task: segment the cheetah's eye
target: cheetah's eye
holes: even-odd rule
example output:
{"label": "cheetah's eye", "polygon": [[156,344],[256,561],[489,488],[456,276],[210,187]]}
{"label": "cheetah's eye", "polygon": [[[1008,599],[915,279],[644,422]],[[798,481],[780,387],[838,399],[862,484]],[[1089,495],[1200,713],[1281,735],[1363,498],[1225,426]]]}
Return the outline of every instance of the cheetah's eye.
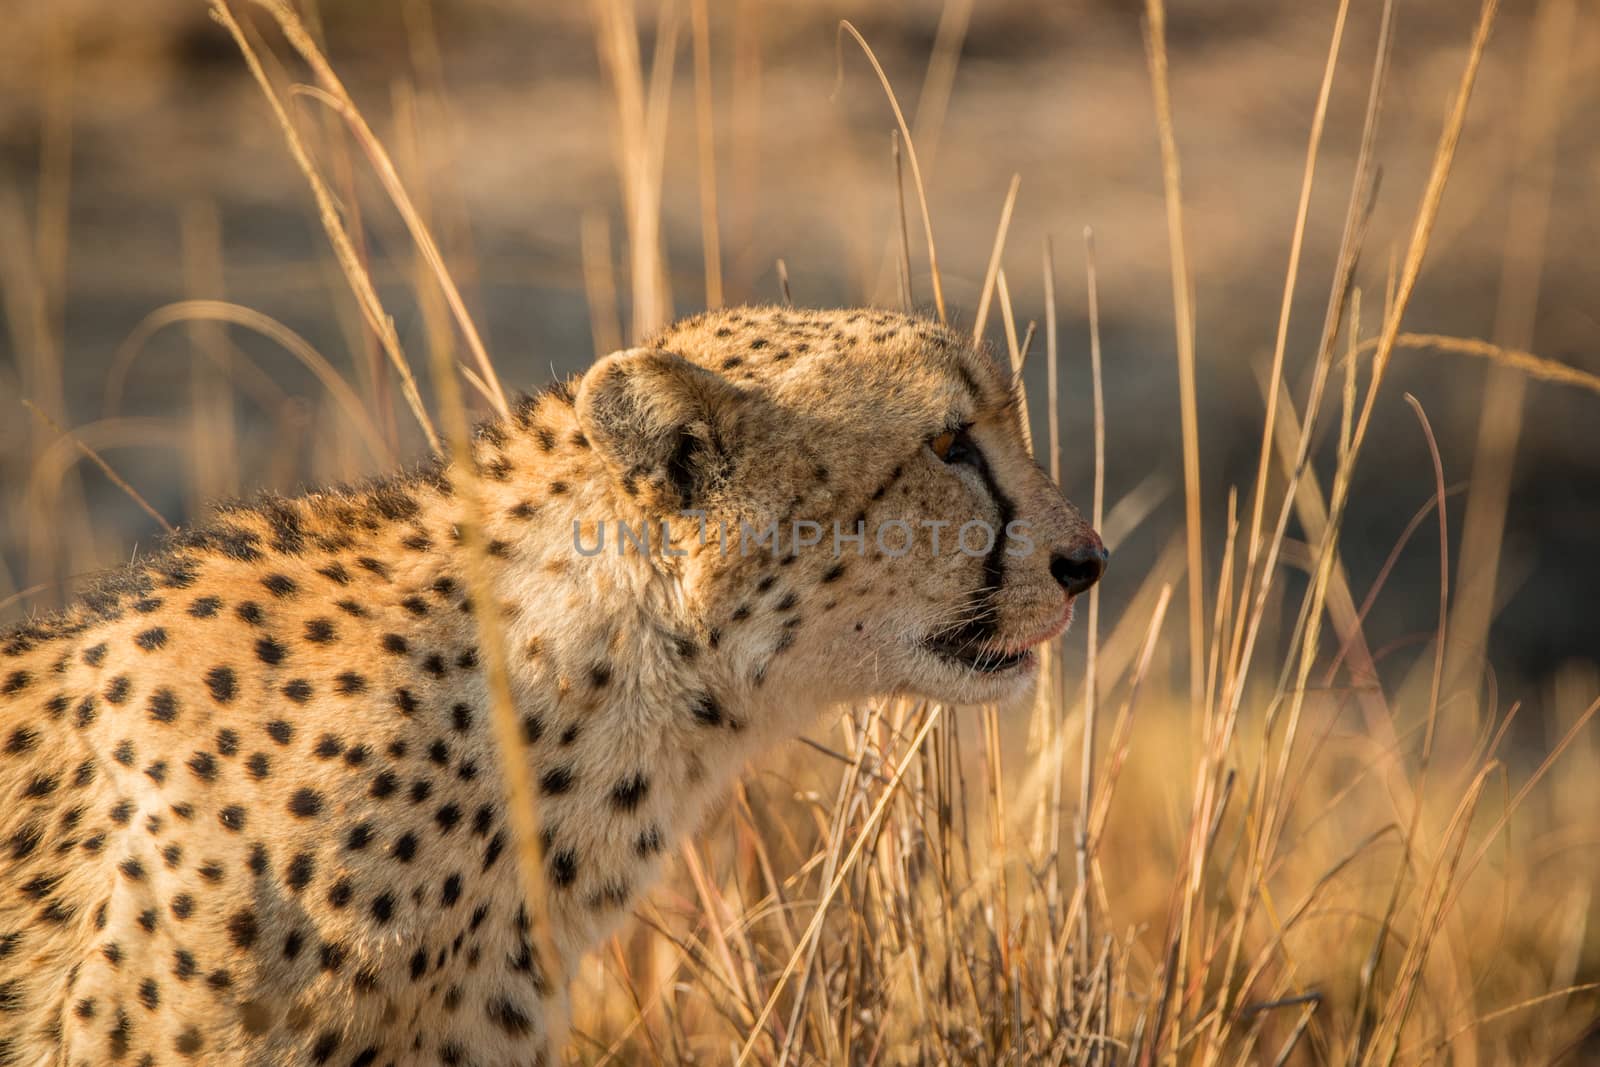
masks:
{"label": "cheetah's eye", "polygon": [[968,425],[955,430],[946,430],[928,440],[928,447],[939,459],[949,464],[969,462],[976,456],[976,450],[970,439]]}

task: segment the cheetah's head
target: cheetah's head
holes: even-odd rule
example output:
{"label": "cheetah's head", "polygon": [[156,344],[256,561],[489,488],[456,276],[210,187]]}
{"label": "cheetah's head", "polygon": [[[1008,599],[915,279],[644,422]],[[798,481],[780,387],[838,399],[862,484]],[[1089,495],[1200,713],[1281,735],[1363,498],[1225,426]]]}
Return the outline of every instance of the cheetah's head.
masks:
{"label": "cheetah's head", "polygon": [[879,311],[761,308],[709,313],[667,329],[647,347],[604,358],[585,375],[578,394],[578,417],[626,500],[660,518],[691,509],[707,517],[672,519],[687,556],[657,560],[672,576],[686,620],[720,649],[738,678],[808,703],[845,701],[898,691],[955,703],[1003,702],[1024,690],[1035,671],[1037,646],[1061,633],[1071,621],[1074,599],[1099,579],[1107,556],[1100,539],[1029,455],[1012,380],[969,340],[924,319]]}

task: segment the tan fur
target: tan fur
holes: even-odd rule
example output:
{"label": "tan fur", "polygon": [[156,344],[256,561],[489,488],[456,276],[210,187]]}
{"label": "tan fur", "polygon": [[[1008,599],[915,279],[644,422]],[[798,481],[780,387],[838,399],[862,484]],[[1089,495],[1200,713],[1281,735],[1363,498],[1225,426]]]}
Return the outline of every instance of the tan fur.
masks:
{"label": "tan fur", "polygon": [[[64,613],[0,638],[0,1065],[128,1063],[535,1064],[555,1062],[566,1028],[565,974],[626,914],[669,850],[751,755],[801,730],[832,705],[899,692],[962,704],[1013,699],[1031,683],[1031,662],[987,672],[929,646],[958,632],[981,664],[1059,633],[1071,611],[1051,561],[1099,542],[1024,451],[1010,383],[963,339],[927,321],[881,312],[759,308],[707,314],[670,328],[644,349],[616,355],[481,429],[475,446],[488,501],[498,610],[505,617],[526,758],[540,789],[557,960],[535,959],[515,878],[472,621],[455,533],[459,510],[442,471],[409,474],[367,487],[226,508]],[[950,549],[960,523],[1027,521],[1032,554],[980,559]],[[819,523],[822,543],[772,554],[749,536],[774,521]],[[943,463],[927,444],[948,427],[967,426],[985,466]],[[892,518],[914,525],[915,549],[899,558],[877,550],[871,529]],[[616,551],[617,522],[656,529],[651,552]],[[831,524],[867,523],[866,551],[833,552]],[[922,520],[950,520],[937,554]]]}

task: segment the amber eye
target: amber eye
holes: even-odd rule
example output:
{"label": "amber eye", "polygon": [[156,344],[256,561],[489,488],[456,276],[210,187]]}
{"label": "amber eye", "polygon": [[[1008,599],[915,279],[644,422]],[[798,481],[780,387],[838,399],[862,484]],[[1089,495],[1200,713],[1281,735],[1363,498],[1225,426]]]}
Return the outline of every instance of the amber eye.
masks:
{"label": "amber eye", "polygon": [[947,464],[981,464],[981,456],[969,435],[970,425],[965,425],[956,429],[943,431],[928,440],[928,447],[940,460]]}

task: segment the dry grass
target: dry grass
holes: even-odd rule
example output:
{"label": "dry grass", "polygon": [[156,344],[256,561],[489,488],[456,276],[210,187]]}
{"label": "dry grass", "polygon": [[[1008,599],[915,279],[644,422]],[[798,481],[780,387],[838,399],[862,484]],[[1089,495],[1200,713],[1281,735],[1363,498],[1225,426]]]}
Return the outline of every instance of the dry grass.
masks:
{"label": "dry grass", "polygon": [[[1543,738],[1500,702],[1490,672],[1446,671],[1452,604],[1447,558],[1441,558],[1439,629],[1408,647],[1370,649],[1361,626],[1385,595],[1386,566],[1359,595],[1339,556],[1340,532],[1359,512],[1349,490],[1373,419],[1401,417],[1384,381],[1396,348],[1425,347],[1492,360],[1506,372],[1596,391],[1594,377],[1505,344],[1403,332],[1496,8],[1486,1],[1442,127],[1411,237],[1371,335],[1354,280],[1374,188],[1372,146],[1383,93],[1390,11],[1386,5],[1334,283],[1305,395],[1295,397],[1283,370],[1290,307],[1327,99],[1348,11],[1339,3],[1304,176],[1270,371],[1256,482],[1223,501],[1201,500],[1193,333],[1174,117],[1167,90],[1162,4],[1152,0],[1146,29],[1165,171],[1184,420],[1186,520],[1133,595],[1102,610],[1098,589],[1065,647],[1053,649],[1032,713],[893,702],[850,710],[749,774],[726,812],[683,850],[670,879],[639,908],[637,927],[602,949],[577,978],[576,1063],[1309,1063],[1371,1064],[1580,1062],[1596,1053],[1600,942],[1590,920],[1600,865],[1593,784],[1600,776],[1595,671],[1577,669],[1560,680]],[[447,264],[471,264],[468,245],[436,242],[419,122],[396,135],[398,167],[321,55],[312,5],[305,22],[275,0],[263,22],[215,0],[311,189],[336,254],[327,274],[350,286],[348,372],[270,317],[218,299],[220,285],[151,316],[117,362],[130,368],[143,338],[166,323],[203,321],[258,330],[316,373],[327,393],[321,416],[308,416],[219,331],[198,347],[193,376],[249,394],[281,420],[283,447],[314,433],[327,476],[358,474],[419,443],[395,423],[389,392],[396,384],[431,446],[465,448],[465,410],[454,368],[496,408],[501,390]],[[107,417],[64,434],[48,418],[61,407],[67,131],[51,127],[35,224],[0,196],[0,282],[27,392],[43,417],[28,434],[31,480],[8,516],[30,549],[7,610],[123,548],[98,546],[73,461],[132,443],[183,449],[192,436],[114,415],[124,369],[111,376]],[[665,5],[652,68],[645,71],[629,0],[594,0],[597,45],[616,104],[617,161],[626,210],[632,329],[622,330],[607,219],[585,218],[583,274],[598,348],[646,331],[671,307],[660,229],[662,155],[680,27],[693,48],[706,292],[723,290],[711,57],[727,44],[709,33],[704,0]],[[911,299],[912,269],[900,160],[910,164],[937,314],[947,314],[917,149],[935,138],[970,4],[947,5],[914,136],[866,39],[846,23],[887,93],[899,136],[883,165],[901,193],[883,263],[898,262],[900,299]],[[373,278],[363,218],[396,211],[419,252],[412,280],[425,315],[439,438]],[[1064,347],[1089,346],[1095,404],[1093,517],[1109,535],[1148,513],[1147,490],[1105,501],[1105,454],[1118,429],[1103,424],[1095,257],[1090,243],[1085,272],[1060,279],[1047,243],[1045,349],[1053,414],[1062,373],[1054,287],[1087,285],[1092,333]],[[1004,267],[1016,179],[1001,204],[977,325],[997,298],[1014,367],[1026,359],[1035,324],[1019,339]],[[1451,497],[1426,415],[1415,401],[1416,447],[1432,454],[1437,484],[1396,549],[1430,521],[1447,552]],[[1202,513],[1226,516],[1221,564],[1213,582],[1200,576]],[[440,85],[407,85],[395,95],[409,114],[447,114]],[[386,198],[361,209],[354,157],[365,158]],[[1331,421],[1340,447],[1333,470],[1315,470],[1313,444]],[[1048,467],[1058,473],[1063,428],[1051,417]],[[1410,663],[1414,681],[1382,689],[1395,661]],[[286,33],[287,50],[262,41],[269,24]],[[297,86],[296,54],[317,87]],[[1086,647],[1084,678],[1065,668]],[[160,513],[118,478],[157,523]]]}

